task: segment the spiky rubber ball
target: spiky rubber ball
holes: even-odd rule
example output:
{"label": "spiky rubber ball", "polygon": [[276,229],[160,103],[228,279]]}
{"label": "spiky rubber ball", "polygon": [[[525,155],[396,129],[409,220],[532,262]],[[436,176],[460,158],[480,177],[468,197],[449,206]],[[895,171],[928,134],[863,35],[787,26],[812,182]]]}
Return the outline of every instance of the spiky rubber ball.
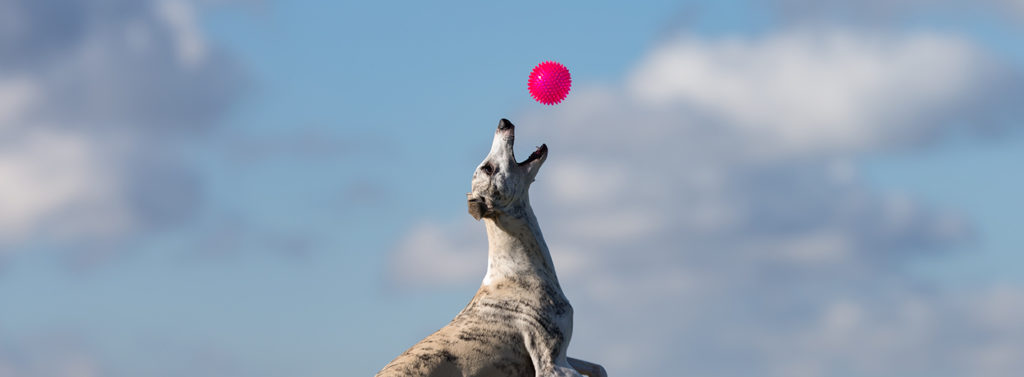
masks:
{"label": "spiky rubber ball", "polygon": [[551,61],[547,61],[537,65],[530,74],[528,82],[528,88],[531,95],[537,102],[547,105],[552,105],[557,104],[564,100],[570,90],[572,81],[568,69],[563,65],[557,62]]}

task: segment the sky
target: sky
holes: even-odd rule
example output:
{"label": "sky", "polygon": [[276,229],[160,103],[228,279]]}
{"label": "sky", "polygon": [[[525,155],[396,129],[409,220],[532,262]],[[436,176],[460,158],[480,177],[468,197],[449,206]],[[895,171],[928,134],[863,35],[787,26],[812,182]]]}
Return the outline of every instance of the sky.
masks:
{"label": "sky", "polygon": [[[474,294],[486,268],[485,230],[464,211],[472,171],[486,154],[499,118],[516,123],[520,156],[546,142],[550,156],[532,188],[532,202],[576,318],[569,355],[604,365],[610,375],[783,376],[1016,376],[1024,366],[1024,237],[1019,230],[1024,149],[1024,4],[1017,0],[867,1],[654,1],[624,6],[588,2],[442,3],[197,0],[136,1],[0,0],[0,377],[239,376],[370,376],[402,351],[448,322]],[[573,89],[562,104],[544,107],[529,98],[525,81],[534,64],[549,60],[561,61],[573,74]]]}

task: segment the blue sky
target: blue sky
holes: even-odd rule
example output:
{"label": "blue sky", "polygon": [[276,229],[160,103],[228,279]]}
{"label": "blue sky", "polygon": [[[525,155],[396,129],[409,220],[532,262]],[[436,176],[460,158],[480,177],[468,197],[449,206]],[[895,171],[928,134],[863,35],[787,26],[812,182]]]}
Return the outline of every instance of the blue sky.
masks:
{"label": "blue sky", "polygon": [[[1024,239],[1017,229],[1024,181],[1018,166],[1024,158],[1020,103],[1024,92],[1023,8],[1011,1],[956,2],[658,2],[617,6],[581,2],[508,4],[347,4],[306,1],[112,1],[101,3],[0,0],[0,129],[0,376],[311,376],[370,375],[408,346],[450,320],[473,294],[484,271],[483,228],[465,214],[464,197],[472,170],[484,155],[498,118],[517,123],[520,156],[544,142],[552,151],[531,196],[577,318],[570,354],[605,365],[613,375],[700,375],[861,376],[1014,375],[1024,348],[1024,283],[1018,270]],[[530,68],[544,60],[562,61],[573,73],[574,88],[564,104],[548,107],[533,103],[524,87]]]}

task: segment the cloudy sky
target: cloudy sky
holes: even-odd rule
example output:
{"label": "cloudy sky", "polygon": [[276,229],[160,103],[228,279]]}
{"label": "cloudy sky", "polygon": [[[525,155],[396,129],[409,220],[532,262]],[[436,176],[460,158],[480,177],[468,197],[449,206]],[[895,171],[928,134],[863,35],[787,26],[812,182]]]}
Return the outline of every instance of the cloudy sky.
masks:
{"label": "cloudy sky", "polygon": [[[649,2],[620,7],[578,3],[357,5],[307,1],[0,0],[0,377],[243,376],[370,376],[401,351],[449,321],[474,294],[486,267],[484,227],[465,213],[465,192],[500,117],[516,122],[520,155],[545,142],[551,154],[530,195],[577,319],[569,354],[603,364],[613,376],[1016,376],[1024,365],[1024,235],[1019,229],[1024,181],[1024,4],[1018,0]],[[567,100],[555,107],[533,103],[524,87],[531,67],[544,60],[559,60],[572,70],[575,85]]]}

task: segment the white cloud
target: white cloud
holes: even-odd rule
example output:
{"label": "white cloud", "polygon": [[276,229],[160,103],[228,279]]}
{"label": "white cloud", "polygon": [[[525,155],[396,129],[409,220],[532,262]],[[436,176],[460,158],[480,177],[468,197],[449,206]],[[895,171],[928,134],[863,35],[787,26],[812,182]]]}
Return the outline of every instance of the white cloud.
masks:
{"label": "white cloud", "polygon": [[158,16],[163,19],[171,30],[174,37],[179,60],[183,65],[194,66],[200,63],[206,56],[206,44],[197,25],[195,12],[190,3],[183,0],[162,0],[156,8]]}
{"label": "white cloud", "polygon": [[16,120],[23,115],[36,99],[39,89],[32,81],[24,78],[10,78],[0,82],[0,132],[5,127],[9,127]]}
{"label": "white cloud", "polygon": [[50,245],[68,241],[81,251],[84,240],[110,240],[182,218],[192,207],[195,180],[176,154],[180,135],[212,127],[214,119],[235,99],[240,79],[232,62],[205,44],[190,3],[182,1],[62,4],[43,2],[3,2],[0,7],[5,15],[15,15],[16,22],[0,27],[10,32],[0,36],[0,58],[6,65],[0,76],[0,202],[0,244],[4,252],[13,253],[33,239],[45,239]]}
{"label": "white cloud", "polygon": [[1024,19],[1024,2],[1017,0],[900,0],[896,1],[880,0],[849,1],[843,0],[776,0],[771,2],[779,17],[788,23],[796,22],[813,23],[855,22],[877,26],[887,24],[897,24],[901,21],[920,20],[922,16],[969,13],[975,16],[983,15],[1006,16],[1012,23]]}
{"label": "white cloud", "polygon": [[482,278],[486,270],[487,256],[487,248],[486,237],[482,234],[483,224],[475,222],[469,219],[445,225],[427,222],[416,225],[397,247],[393,259],[393,268],[392,273],[398,283],[405,285],[430,284],[449,284]]}
{"label": "white cloud", "polygon": [[[925,206],[910,198],[878,193],[868,187],[851,161],[872,150],[912,147],[987,111],[1020,114],[1020,108],[1002,101],[979,104],[977,98],[996,98],[1007,85],[1020,86],[1020,74],[998,70],[985,53],[959,37],[925,33],[885,35],[805,29],[743,40],[682,38],[659,47],[639,62],[623,87],[581,87],[555,111],[526,114],[518,119],[520,137],[546,141],[552,152],[530,195],[568,295],[577,307],[574,340],[570,352],[605,364],[612,373],[625,375],[782,376],[835,376],[898,375],[904,376],[1015,375],[1021,363],[1007,355],[1024,353],[1020,323],[1016,314],[1021,288],[1010,288],[993,301],[985,288],[961,295],[922,290],[902,267],[915,257],[940,252],[970,236],[970,224],[956,215]],[[395,266],[416,265],[419,284],[478,280],[485,266],[481,254],[486,247],[482,227],[432,227],[415,227],[395,253]]]}
{"label": "white cloud", "polygon": [[957,105],[975,95],[985,82],[978,76],[986,72],[985,60],[968,42],[957,37],[922,33],[901,36],[865,35],[844,31],[813,32],[797,31],[753,39],[729,38],[714,40],[687,38],[661,46],[642,62],[627,84],[632,95],[644,102],[659,105],[679,104],[691,106],[724,123],[719,126],[742,128],[738,132],[758,138],[760,147],[780,153],[817,153],[834,150],[844,151],[875,147],[894,138],[917,135],[921,129],[936,126],[920,123],[922,115]]}
{"label": "white cloud", "polygon": [[[0,244],[11,243],[37,232],[46,231],[46,225],[58,222],[64,225],[57,232],[51,231],[47,234],[52,236],[62,230],[78,233],[99,234],[111,234],[125,230],[128,225],[128,213],[126,204],[119,197],[116,178],[100,157],[95,145],[85,138],[67,132],[47,131],[30,131],[28,135],[19,138],[19,142],[4,145],[0,152],[0,208],[4,209],[0,214]],[[103,209],[90,215],[68,218],[67,209],[84,205]],[[69,237],[75,234],[62,234]]]}

